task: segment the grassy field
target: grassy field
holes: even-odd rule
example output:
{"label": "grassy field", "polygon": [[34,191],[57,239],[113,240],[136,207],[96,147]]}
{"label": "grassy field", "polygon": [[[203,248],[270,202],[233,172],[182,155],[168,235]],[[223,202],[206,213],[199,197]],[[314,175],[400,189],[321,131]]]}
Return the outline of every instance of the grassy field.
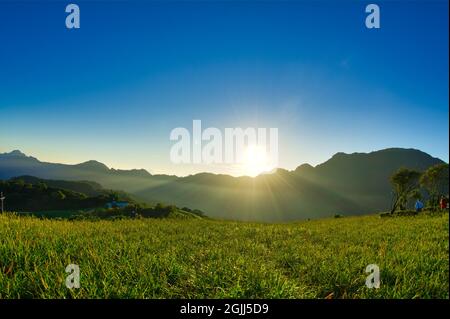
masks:
{"label": "grassy field", "polygon": [[[394,298],[449,298],[449,215],[384,218],[373,216],[340,218],[284,224],[264,224],[191,219],[148,219],[105,221],[82,221],[48,220],[5,214],[0,216],[0,298],[265,298]],[[72,263],[80,265],[81,288],[72,290],[65,287],[66,266]],[[381,271],[381,288],[367,289],[365,267],[370,264],[377,264]]]}

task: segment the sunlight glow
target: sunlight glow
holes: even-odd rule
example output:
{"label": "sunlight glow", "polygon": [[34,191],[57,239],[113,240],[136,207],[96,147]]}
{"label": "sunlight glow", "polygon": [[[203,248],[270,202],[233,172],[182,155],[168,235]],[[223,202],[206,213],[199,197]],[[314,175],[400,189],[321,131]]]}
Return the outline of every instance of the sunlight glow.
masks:
{"label": "sunlight glow", "polygon": [[270,160],[265,147],[256,145],[251,145],[246,148],[242,166],[242,170],[243,174],[254,177],[262,173],[268,172],[272,171],[275,167],[271,165]]}

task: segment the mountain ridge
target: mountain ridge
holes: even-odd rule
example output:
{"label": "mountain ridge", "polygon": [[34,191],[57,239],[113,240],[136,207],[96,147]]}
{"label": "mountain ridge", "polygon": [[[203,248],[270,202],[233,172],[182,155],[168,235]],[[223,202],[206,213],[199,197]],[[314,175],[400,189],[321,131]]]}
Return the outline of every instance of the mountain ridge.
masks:
{"label": "mountain ridge", "polygon": [[249,176],[245,175],[235,176],[221,173],[205,172],[200,172],[183,176],[174,175],[161,173],[157,174],[152,174],[145,169],[141,168],[129,169],[124,169],[110,168],[105,164],[96,160],[88,160],[80,163],[72,164],[58,163],[42,161],[33,156],[29,156],[18,149],[8,152],[0,153],[0,160],[2,157],[15,158],[13,157],[30,159],[43,164],[63,165],[67,166],[85,168],[104,170],[108,170],[112,172],[141,174],[149,176],[167,176],[180,178],[184,178],[192,176],[208,174],[218,176],[229,176],[233,178],[239,178],[243,177],[256,178],[262,175],[268,175],[276,173],[277,171],[284,170],[290,172],[294,172],[298,170],[316,168],[321,166],[333,160],[334,160],[349,156],[365,156],[374,154],[394,152],[419,152],[439,161],[444,162],[443,160],[437,157],[434,157],[427,153],[415,148],[408,148],[393,147],[367,152],[351,152],[353,153],[338,152],[334,154],[327,160],[314,166],[308,163],[302,163],[292,170],[290,170],[280,167],[275,168],[272,172],[265,172],[255,176]]}
{"label": "mountain ridge", "polygon": [[123,190],[149,203],[161,202],[178,206],[195,207],[207,212],[210,217],[245,220],[282,221],[332,216],[337,213],[344,215],[355,215],[385,210],[389,208],[392,195],[388,177],[401,166],[422,171],[431,166],[443,161],[417,149],[389,148],[368,153],[337,153],[326,161],[315,166],[303,164],[291,171],[280,168],[274,172],[253,177],[243,176],[237,177],[221,174],[199,173],[182,177],[171,175],[152,175],[144,170],[115,170],[95,160],[73,165],[41,162],[20,152],[15,156],[0,154],[0,179],[24,175],[29,175],[47,179],[72,180],[87,180],[97,182],[105,188]]}

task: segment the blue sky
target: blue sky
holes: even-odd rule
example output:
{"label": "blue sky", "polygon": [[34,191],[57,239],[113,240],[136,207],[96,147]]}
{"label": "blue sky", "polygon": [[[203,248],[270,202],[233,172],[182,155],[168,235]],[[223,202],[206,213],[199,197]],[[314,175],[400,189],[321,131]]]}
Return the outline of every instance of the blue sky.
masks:
{"label": "blue sky", "polygon": [[[226,167],[218,167],[171,164],[169,132],[176,127],[191,128],[193,119],[201,119],[203,127],[279,127],[279,166],[290,169],[306,162],[314,165],[324,161],[337,152],[365,152],[390,147],[410,147],[420,149],[449,162],[448,50],[448,1],[292,1],[282,2],[228,1],[224,2],[124,1],[74,1],[81,9],[81,29],[71,30],[65,29],[65,1],[0,1],[0,152],[19,149],[42,160],[72,163],[95,159],[115,168],[145,168],[152,172],[182,175],[203,171],[237,174]],[[365,6],[373,2],[379,4],[381,11],[381,29],[365,28]]]}

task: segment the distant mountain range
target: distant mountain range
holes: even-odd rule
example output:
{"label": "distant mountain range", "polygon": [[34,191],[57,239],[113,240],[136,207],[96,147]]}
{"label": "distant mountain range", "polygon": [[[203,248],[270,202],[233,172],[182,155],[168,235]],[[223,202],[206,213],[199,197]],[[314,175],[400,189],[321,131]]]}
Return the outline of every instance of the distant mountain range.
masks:
{"label": "distant mountain range", "polygon": [[270,221],[281,221],[332,216],[337,213],[344,215],[363,214],[387,210],[391,201],[391,188],[389,184],[389,176],[401,166],[422,171],[443,161],[419,150],[411,149],[391,148],[369,153],[337,154],[327,161],[315,167],[305,164],[292,171],[280,169],[271,174],[265,174],[255,177],[236,177],[206,173],[181,177],[166,175],[153,175],[144,170],[114,170],[97,161],[90,161],[75,165],[59,164],[42,162],[17,150],[9,153],[0,154],[0,180],[23,175],[28,175],[46,179],[61,180],[94,181],[106,188],[123,190],[133,195],[138,199],[150,203],[161,202],[196,208],[206,212],[210,217],[228,219]]}

